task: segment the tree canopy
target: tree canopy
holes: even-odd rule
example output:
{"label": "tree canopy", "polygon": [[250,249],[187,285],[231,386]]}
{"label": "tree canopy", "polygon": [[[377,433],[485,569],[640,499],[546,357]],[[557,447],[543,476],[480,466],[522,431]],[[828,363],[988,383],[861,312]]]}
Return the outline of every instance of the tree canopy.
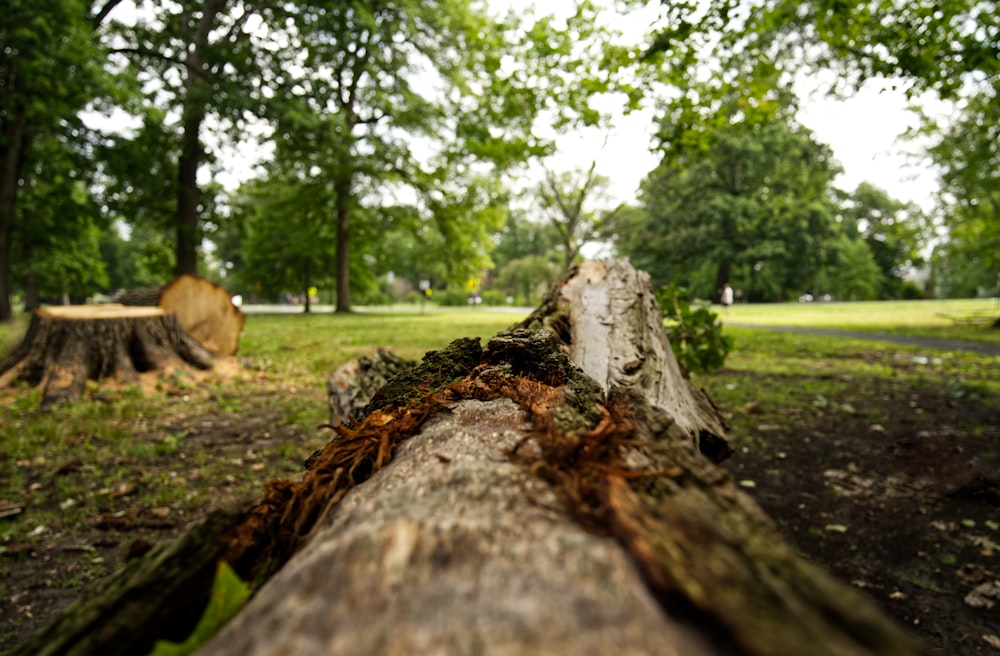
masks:
{"label": "tree canopy", "polygon": [[[57,297],[80,299],[126,287],[159,283],[176,273],[208,273],[263,299],[328,287],[339,311],[351,310],[353,293],[365,300],[384,297],[390,280],[428,281],[432,287],[496,288],[491,298],[528,299],[591,238],[603,237],[662,282],[675,281],[709,298],[728,280],[752,299],[775,300],[823,292],[843,298],[891,298],[915,292],[903,279],[925,262],[931,238],[940,240],[932,264],[951,290],[978,290],[1000,267],[1000,202],[997,198],[999,86],[996,2],[731,2],[664,2],[653,35],[623,35],[619,18],[644,4],[634,0],[586,0],[560,11],[537,5],[519,13],[482,0],[295,0],[278,4],[230,0],[101,0],[9,0],[0,19],[0,318],[10,318],[14,291],[28,309]],[[795,71],[836,70],[843,94],[870,78],[954,103],[955,116],[942,118],[928,112],[919,130],[941,175],[940,207],[931,216],[867,184],[846,192],[832,184],[839,169],[830,152],[798,120],[798,100],[790,90]],[[580,129],[608,131],[612,115],[654,108],[660,164],[642,185],[641,195],[616,208],[597,200],[603,181],[596,171],[553,165],[561,134]],[[256,153],[232,185],[233,152]]]}

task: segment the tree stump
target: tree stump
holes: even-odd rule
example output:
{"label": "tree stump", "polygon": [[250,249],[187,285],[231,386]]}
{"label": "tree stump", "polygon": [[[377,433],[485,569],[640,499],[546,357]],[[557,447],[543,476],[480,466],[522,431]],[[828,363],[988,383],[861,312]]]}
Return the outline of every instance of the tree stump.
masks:
{"label": "tree stump", "polygon": [[35,310],[23,341],[0,364],[0,384],[5,385],[20,382],[43,386],[42,405],[73,401],[81,396],[88,380],[99,380],[113,376],[128,383],[138,382],[139,374],[173,365],[209,369],[214,361],[212,355],[186,332],[174,313],[156,307],[131,307],[110,304],[106,305],[64,306]]}
{"label": "tree stump", "polygon": [[[271,482],[264,496],[230,534],[225,559],[258,590],[248,604],[199,654],[213,656],[280,654],[544,654],[771,655],[919,654],[919,647],[859,593],[798,558],[780,539],[764,513],[709,459],[725,456],[726,437],[719,412],[671,360],[648,280],[623,261],[588,264],[572,271],[528,320],[492,338],[483,349],[477,339],[462,339],[388,381],[354,422],[333,427],[338,436],[311,460],[302,480]],[[83,638],[52,629],[17,653],[73,653]],[[119,645],[112,630],[101,635],[110,650]],[[82,614],[86,602],[66,614]]]}
{"label": "tree stump", "polygon": [[151,287],[123,292],[116,299],[120,304],[130,306],[155,306],[176,314],[181,325],[206,348],[214,353],[225,356],[235,355],[238,350],[240,336],[245,322],[245,315],[233,304],[231,294],[223,287],[207,279],[191,275],[181,275],[168,284],[161,287]]}

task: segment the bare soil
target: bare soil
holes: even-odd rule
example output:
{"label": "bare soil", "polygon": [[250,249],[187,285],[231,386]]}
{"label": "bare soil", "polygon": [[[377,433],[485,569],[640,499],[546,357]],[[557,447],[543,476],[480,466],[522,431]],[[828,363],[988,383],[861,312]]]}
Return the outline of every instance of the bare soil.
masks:
{"label": "bare soil", "polygon": [[[1000,399],[953,398],[938,388],[914,386],[889,377],[806,407],[786,408],[780,416],[751,404],[727,413],[740,430],[736,454],[724,465],[775,521],[780,532],[800,553],[844,581],[864,591],[891,616],[910,629],[934,655],[1000,654],[1000,423]],[[746,372],[722,370],[711,377],[711,385],[794,386],[808,383],[787,377],[764,377]],[[886,417],[875,424],[870,416]]]}
{"label": "bare soil", "polygon": [[[0,499],[0,532],[9,519],[38,523],[37,535],[5,543],[0,559],[0,654],[5,654],[47,625],[60,610],[79,596],[91,582],[113,572],[161,542],[170,541],[211,510],[248,504],[261,496],[266,480],[293,478],[301,472],[303,460],[326,440],[327,431],[318,432],[281,419],[276,395],[302,392],[263,387],[251,407],[224,412],[210,403],[192,404],[189,410],[172,402],[168,413],[152,421],[136,420],[134,439],[162,446],[149,457],[123,456],[112,464],[121,473],[108,488],[106,472],[95,471],[68,452],[13,463],[25,478],[23,501],[16,504]],[[95,489],[95,504],[74,524],[56,531],[33,518],[59,511],[59,487],[75,478]],[[328,414],[321,389],[308,394],[315,397],[316,419],[306,423],[314,426]],[[73,446],[85,450],[96,438],[80,434]],[[20,505],[21,511],[4,520],[5,508],[10,511]]]}
{"label": "bare soil", "polygon": [[[1000,399],[953,398],[939,390],[888,377],[806,407],[747,406],[729,409],[737,453],[724,465],[773,518],[780,532],[806,557],[867,594],[926,644],[930,654],[1000,654],[1000,501]],[[118,463],[138,489],[159,476],[173,476],[179,486],[207,485],[210,503],[157,505],[125,484],[106,495],[107,501],[69,530],[29,541],[8,543],[0,561],[4,593],[0,602],[0,652],[6,653],[50,621],[55,613],[81,594],[86,585],[162,541],[169,540],[212,508],[255,499],[264,480],[294,476],[315,445],[316,434],[282,423],[269,411],[266,397],[245,412],[221,415],[210,407],[137,426],[137,438],[161,443],[170,435],[184,435],[175,447],[142,462],[125,456]],[[60,477],[97,477],[101,474],[80,467],[70,452],[44,463],[19,462],[29,490],[54,490]],[[723,385],[796,386],[800,381],[724,369],[705,380],[709,391]],[[234,472],[212,482],[199,480],[198,471],[222,463]],[[313,390],[318,417],[327,412],[321,390]],[[31,497],[58,508],[56,493]],[[79,447],[86,448],[88,437],[81,434]],[[4,506],[0,505],[0,531],[3,525]],[[24,513],[42,510],[27,504]]]}

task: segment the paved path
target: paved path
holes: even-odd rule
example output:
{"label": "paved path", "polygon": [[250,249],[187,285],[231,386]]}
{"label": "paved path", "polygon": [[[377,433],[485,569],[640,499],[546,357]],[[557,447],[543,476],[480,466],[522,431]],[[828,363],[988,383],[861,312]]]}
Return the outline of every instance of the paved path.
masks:
{"label": "paved path", "polygon": [[848,338],[891,342],[949,351],[968,351],[990,356],[1000,356],[1000,343],[980,342],[976,341],[934,338],[884,333],[807,327],[760,325],[754,324],[732,323],[727,322],[725,325],[732,327],[767,330]]}

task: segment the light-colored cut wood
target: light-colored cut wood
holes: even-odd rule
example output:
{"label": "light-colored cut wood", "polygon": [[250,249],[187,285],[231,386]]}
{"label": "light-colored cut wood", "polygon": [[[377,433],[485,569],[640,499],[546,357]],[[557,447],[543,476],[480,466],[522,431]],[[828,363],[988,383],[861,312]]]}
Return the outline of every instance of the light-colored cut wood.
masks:
{"label": "light-colored cut wood", "polygon": [[240,337],[245,321],[245,315],[232,302],[232,296],[226,289],[207,279],[189,275],[181,275],[165,287],[159,297],[158,306],[176,314],[182,326],[196,339],[209,350],[220,355],[235,355],[238,350]]}

